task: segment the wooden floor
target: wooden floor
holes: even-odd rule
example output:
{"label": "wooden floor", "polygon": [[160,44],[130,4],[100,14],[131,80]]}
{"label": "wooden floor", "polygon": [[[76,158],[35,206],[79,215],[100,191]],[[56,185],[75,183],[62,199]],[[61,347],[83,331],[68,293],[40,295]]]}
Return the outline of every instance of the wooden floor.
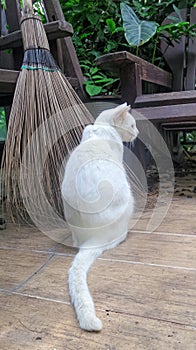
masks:
{"label": "wooden floor", "polygon": [[134,230],[129,235],[127,240],[117,248],[104,253],[100,259],[93,266],[89,274],[89,285],[96,305],[97,315],[102,319],[104,327],[100,333],[90,333],[80,330],[69,298],[67,284],[67,273],[76,251],[72,248],[68,248],[54,242],[35,229],[23,227],[19,229],[11,224],[5,230],[0,232],[0,350],[7,350],[146,350],[196,350],[196,201],[194,197],[179,196],[174,198],[167,216],[159,227],[154,233],[148,233],[145,228],[150,212],[145,213]]}

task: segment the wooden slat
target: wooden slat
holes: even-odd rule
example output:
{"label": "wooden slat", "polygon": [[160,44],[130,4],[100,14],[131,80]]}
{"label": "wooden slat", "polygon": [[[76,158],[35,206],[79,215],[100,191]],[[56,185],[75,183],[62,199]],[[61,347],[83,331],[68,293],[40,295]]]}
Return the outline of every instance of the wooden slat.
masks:
{"label": "wooden slat", "polygon": [[58,20],[58,21],[46,23],[44,26],[46,31],[47,37],[48,35],[48,40],[54,40],[59,38],[63,38],[68,36],[73,35],[73,29],[71,24],[66,21],[60,20]]}
{"label": "wooden slat", "polygon": [[[188,47],[187,62],[187,71],[185,85],[186,90],[188,90],[195,89],[196,73],[196,37],[194,37],[189,39]],[[192,9],[191,7],[190,22],[191,25],[195,24],[196,26],[196,9],[194,6]]]}
{"label": "wooden slat", "polygon": [[194,130],[196,130],[196,122],[192,121],[192,123],[188,122],[172,122],[172,124],[170,123],[163,123],[161,127],[168,131],[183,131],[190,132]]}
{"label": "wooden slat", "polygon": [[[10,95],[14,93],[16,82],[18,77],[19,71],[9,70],[4,69],[0,69],[0,91],[1,97],[6,95]],[[73,87],[77,88],[79,83],[78,84],[78,79],[70,77],[67,77],[68,80]]]}
{"label": "wooden slat", "polygon": [[44,6],[46,10],[49,21],[64,20],[65,20],[61,5],[60,4],[59,0],[43,0]]}
{"label": "wooden slat", "polygon": [[176,105],[169,105],[157,107],[136,108],[132,110],[134,111],[132,112],[136,111],[139,119],[139,117],[138,113],[140,113],[142,118],[143,117],[144,117],[153,122],[158,122],[177,121],[195,121],[196,119],[196,103],[182,104],[180,106]]}
{"label": "wooden slat", "polygon": [[170,88],[172,87],[172,77],[171,73],[167,72],[160,68],[128,52],[124,51],[120,52],[119,52],[108,54],[102,56],[97,59],[97,65],[103,69],[105,69],[119,72],[121,70],[128,64],[133,63],[137,63],[141,68],[141,76],[142,80],[143,80]]}
{"label": "wooden slat", "polygon": [[192,91],[172,92],[166,93],[148,94],[140,96],[137,96],[133,106],[134,108],[149,107],[147,106],[154,107],[152,106],[177,105],[182,104],[195,103],[196,101],[196,90],[190,90]]}
{"label": "wooden slat", "polygon": [[0,81],[3,83],[7,82],[8,83],[15,83],[17,79],[19,72],[14,70],[12,70],[0,69]]}
{"label": "wooden slat", "polygon": [[[5,51],[0,51],[0,66],[3,70],[3,68],[8,69],[15,69],[14,64],[14,60],[13,51],[9,53]],[[9,34],[8,33],[8,26],[6,17],[5,10],[1,8],[0,11],[1,29],[0,27],[1,35],[1,36]]]}
{"label": "wooden slat", "polygon": [[[165,39],[162,39],[161,44],[161,50],[164,57],[173,74],[173,91],[180,91],[184,89],[184,64],[185,48],[186,40],[185,36],[182,36],[179,41],[172,41],[170,46],[168,44]],[[183,21],[186,21],[187,13],[187,9],[182,9],[181,11],[180,9],[181,16]],[[162,25],[164,25],[169,24],[173,22],[173,19],[168,18],[171,17],[169,16],[163,21]],[[178,17],[177,16],[176,12],[172,12],[170,16]],[[167,33],[164,33],[166,37],[167,37]]]}
{"label": "wooden slat", "polygon": [[[66,38],[59,40],[55,44],[55,46],[50,48],[54,56],[56,52],[59,65],[66,76],[69,76],[78,79],[78,86],[76,90],[79,96],[83,101],[86,100],[86,94],[84,90],[84,78],[78,59],[73,43],[70,37],[66,37]],[[65,20],[63,12],[60,4],[58,0],[44,0],[44,4],[47,14],[49,21],[60,20]]]}
{"label": "wooden slat", "polygon": [[15,87],[16,81],[18,77],[19,72],[18,71],[10,70],[0,69],[0,94],[4,94],[2,95],[9,94],[13,94]]}
{"label": "wooden slat", "polygon": [[5,12],[6,12],[7,24],[9,25],[8,29],[10,33],[11,32],[18,30],[20,26],[21,12],[20,5],[20,1],[18,0],[6,0],[6,5]]}
{"label": "wooden slat", "polygon": [[[21,11],[20,4],[20,0],[6,0],[6,10],[5,8],[6,16],[6,26],[4,30],[5,35],[9,33],[9,34],[20,29]],[[2,60],[4,59],[3,65],[0,66],[2,68],[13,69],[17,70],[20,69],[23,54],[22,50],[19,50],[15,48],[13,48],[11,53],[2,52],[3,58],[2,56]],[[13,59],[13,62],[9,62],[10,58],[9,57],[10,55]]]}
{"label": "wooden slat", "polygon": [[[44,24],[47,36],[48,36],[48,40],[53,40],[58,38],[62,38],[73,34],[73,29],[70,23],[69,23],[65,21],[54,21],[56,22],[52,22]],[[18,47],[22,47],[22,37],[21,30],[19,30],[0,38],[0,50],[1,50]]]}

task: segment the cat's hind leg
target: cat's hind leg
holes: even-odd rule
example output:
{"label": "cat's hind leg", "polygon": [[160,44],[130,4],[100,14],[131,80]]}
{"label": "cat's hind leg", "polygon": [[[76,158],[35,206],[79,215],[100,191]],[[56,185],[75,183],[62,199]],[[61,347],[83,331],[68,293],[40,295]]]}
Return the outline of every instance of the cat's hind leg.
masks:
{"label": "cat's hind leg", "polygon": [[100,331],[102,328],[102,323],[100,319],[96,317],[96,314],[93,300],[90,294],[87,283],[87,274],[90,267],[97,258],[104,250],[100,248],[81,248],[75,258],[69,271],[69,290],[71,298],[72,304],[74,305],[77,317],[81,328],[88,331]]}

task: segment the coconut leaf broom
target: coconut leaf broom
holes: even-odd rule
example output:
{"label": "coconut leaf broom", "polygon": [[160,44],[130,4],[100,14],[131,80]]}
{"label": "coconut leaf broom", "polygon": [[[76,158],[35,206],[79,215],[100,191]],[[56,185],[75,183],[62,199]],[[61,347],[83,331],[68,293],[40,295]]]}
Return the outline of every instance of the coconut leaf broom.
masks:
{"label": "coconut leaf broom", "polygon": [[34,14],[31,0],[24,0],[24,11],[21,22],[21,27],[24,49],[24,59],[17,82],[10,116],[3,162],[3,170],[8,214],[13,219],[17,218],[27,222],[32,221],[43,230],[43,222],[49,230],[57,227],[62,216],[62,206],[60,188],[62,163],[80,140],[82,131],[85,125],[93,122],[93,118],[55,62],[50,52],[48,42],[43,25],[40,18]]}

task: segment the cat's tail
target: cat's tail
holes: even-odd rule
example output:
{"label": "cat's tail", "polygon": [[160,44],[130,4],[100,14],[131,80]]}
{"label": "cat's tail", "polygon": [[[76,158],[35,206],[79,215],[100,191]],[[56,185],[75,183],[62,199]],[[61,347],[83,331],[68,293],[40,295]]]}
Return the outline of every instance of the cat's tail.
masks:
{"label": "cat's tail", "polygon": [[92,331],[100,331],[102,328],[102,323],[100,319],[96,317],[94,303],[90,294],[87,283],[87,274],[90,267],[101,253],[103,252],[103,249],[99,248],[90,249],[86,248],[81,248],[75,258],[69,271],[69,290],[71,298],[72,304],[74,305],[77,317],[81,328],[85,330]]}

